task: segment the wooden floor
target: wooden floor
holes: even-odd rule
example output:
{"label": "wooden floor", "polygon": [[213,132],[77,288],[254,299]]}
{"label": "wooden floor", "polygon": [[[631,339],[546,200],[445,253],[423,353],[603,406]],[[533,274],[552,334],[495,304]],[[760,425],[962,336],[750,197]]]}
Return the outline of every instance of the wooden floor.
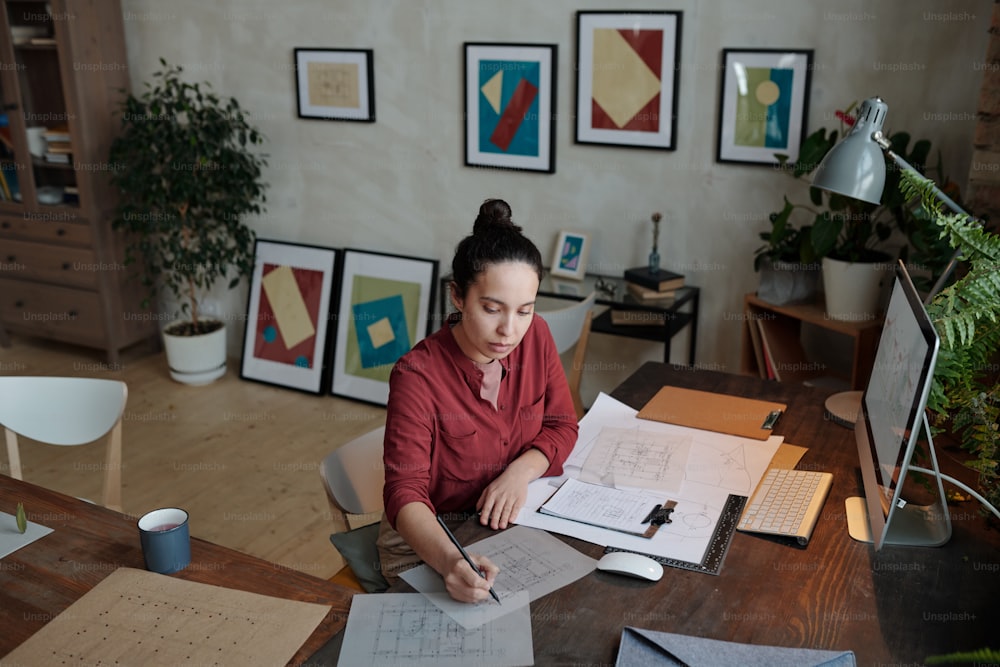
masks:
{"label": "wooden floor", "polygon": [[[328,538],[336,528],[320,479],[319,462],[334,448],[384,423],[386,409],[331,396],[319,396],[239,379],[239,360],[230,360],[227,375],[209,386],[191,387],[170,380],[163,355],[141,345],[126,352],[120,364],[110,365],[99,351],[12,335],[10,348],[0,348],[0,375],[80,376],[119,379],[128,383],[129,396],[123,423],[123,511],[136,517],[157,507],[178,506],[190,512],[191,534],[295,569],[328,579],[345,565]],[[91,499],[99,497],[103,443],[76,448],[42,447],[30,442],[20,446],[25,480]],[[8,474],[5,450],[0,452],[0,472]]]}

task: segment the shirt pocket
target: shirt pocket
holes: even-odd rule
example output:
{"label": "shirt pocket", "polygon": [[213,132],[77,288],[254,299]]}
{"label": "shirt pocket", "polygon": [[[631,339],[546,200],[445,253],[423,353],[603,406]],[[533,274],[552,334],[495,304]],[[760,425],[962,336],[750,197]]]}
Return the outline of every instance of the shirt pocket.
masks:
{"label": "shirt pocket", "polygon": [[481,468],[485,462],[479,445],[477,432],[471,425],[461,426],[451,425],[449,429],[439,428],[438,433],[438,467],[443,478],[451,480],[469,480],[480,476],[477,470]]}
{"label": "shirt pocket", "polygon": [[544,394],[530,405],[521,408],[519,412],[520,429],[522,441],[522,446],[532,442],[538,435],[541,432],[544,418]]}

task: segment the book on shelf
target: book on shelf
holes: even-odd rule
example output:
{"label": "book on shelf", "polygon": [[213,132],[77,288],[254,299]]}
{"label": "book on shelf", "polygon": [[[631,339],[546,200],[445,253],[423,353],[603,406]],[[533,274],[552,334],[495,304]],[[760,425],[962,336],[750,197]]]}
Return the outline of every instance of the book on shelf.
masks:
{"label": "book on shelf", "polygon": [[613,309],[611,312],[611,321],[613,325],[632,326],[664,326],[666,322],[666,314],[641,310],[623,310]]}
{"label": "book on shelf", "polygon": [[651,272],[648,266],[625,269],[624,275],[625,281],[659,292],[677,289],[684,286],[685,277],[681,274],[663,269],[662,268]]}
{"label": "book on shelf", "polygon": [[2,187],[5,199],[12,201],[21,201],[17,171],[16,165],[12,163],[3,163],[0,167],[0,175],[3,181]]}
{"label": "book on shelf", "polygon": [[672,290],[656,291],[634,283],[627,281],[625,283],[627,291],[636,299],[643,302],[653,302],[672,301],[676,294],[676,290]]}
{"label": "book on shelf", "polygon": [[62,142],[67,143],[70,141],[70,135],[68,125],[63,124],[55,127],[49,128],[43,133],[43,137],[49,144]]}
{"label": "book on shelf", "polygon": [[58,164],[69,164],[71,160],[71,154],[67,152],[63,153],[49,151],[45,153],[44,158],[47,162]]}
{"label": "book on shelf", "polygon": [[762,356],[764,360],[767,377],[782,382],[792,382],[801,383],[821,375],[824,369],[823,364],[811,361],[807,357],[801,341],[800,321],[781,315],[766,317],[762,314],[749,324],[755,324],[759,330]]}

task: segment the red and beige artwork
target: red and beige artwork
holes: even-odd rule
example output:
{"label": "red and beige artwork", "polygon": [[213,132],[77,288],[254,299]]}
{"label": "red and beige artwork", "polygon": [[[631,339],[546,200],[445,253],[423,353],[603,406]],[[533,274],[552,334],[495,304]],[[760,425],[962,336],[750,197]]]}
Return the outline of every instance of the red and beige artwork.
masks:
{"label": "red and beige artwork", "polygon": [[593,30],[593,59],[591,128],[596,129],[624,130],[656,133],[660,130],[660,99],[662,83],[662,60],[664,31],[659,29],[629,29],[601,28]]}

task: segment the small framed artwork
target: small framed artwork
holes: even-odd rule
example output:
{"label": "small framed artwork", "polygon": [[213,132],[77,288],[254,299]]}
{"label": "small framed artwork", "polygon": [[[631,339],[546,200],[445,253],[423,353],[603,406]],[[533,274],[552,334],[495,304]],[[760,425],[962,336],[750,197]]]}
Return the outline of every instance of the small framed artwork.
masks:
{"label": "small framed artwork", "polygon": [[433,260],[349,249],[344,249],[341,265],[340,291],[333,357],[331,391],[335,395],[381,405],[387,405],[390,373],[395,362],[431,331],[431,312],[437,280],[438,262]]}
{"label": "small framed artwork", "polygon": [[328,325],[339,251],[328,248],[257,239],[255,243],[255,261],[250,283],[240,378],[282,386],[317,394],[325,391],[326,366],[329,337]]}
{"label": "small framed artwork", "polygon": [[774,166],[781,163],[775,154],[787,156],[787,163],[796,163],[804,136],[808,107],[813,54],[812,50],[766,49],[724,49],[722,53],[722,74],[716,161]]}
{"label": "small framed artwork", "polygon": [[541,44],[510,44],[464,43],[464,69],[465,165],[471,166],[555,173],[555,127],[557,46]]}
{"label": "small framed artwork", "polygon": [[582,280],[586,272],[586,261],[589,250],[589,235],[585,233],[564,230],[558,234],[550,273],[554,277],[559,277],[577,280]]}
{"label": "small framed artwork", "polygon": [[373,49],[330,49],[294,48],[298,118],[369,122],[375,122]]}
{"label": "small framed artwork", "polygon": [[602,144],[649,149],[674,150],[676,145],[677,109],[682,11],[578,11],[577,15],[576,144]]}

